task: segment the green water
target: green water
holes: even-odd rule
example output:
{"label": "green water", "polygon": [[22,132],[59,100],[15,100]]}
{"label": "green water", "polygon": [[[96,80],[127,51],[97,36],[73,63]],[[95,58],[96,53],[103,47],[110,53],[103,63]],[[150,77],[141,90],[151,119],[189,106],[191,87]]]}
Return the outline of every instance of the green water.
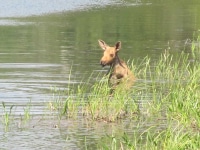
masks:
{"label": "green water", "polygon": [[[69,83],[77,84],[86,79],[92,72],[96,75],[105,71],[99,64],[102,52],[98,45],[97,39],[102,39],[112,46],[118,41],[122,41],[122,48],[118,56],[125,60],[135,60],[140,61],[147,55],[156,60],[165,49],[170,49],[170,53],[180,53],[187,44],[188,39],[193,39],[193,32],[200,30],[200,7],[199,2],[194,0],[186,2],[178,1],[158,1],[150,0],[148,1],[128,1],[120,2],[100,7],[100,3],[87,9],[83,9],[64,11],[35,16],[17,17],[0,17],[0,101],[4,101],[7,106],[14,105],[15,115],[23,114],[25,106],[31,101],[33,106],[30,111],[33,116],[42,115],[46,114],[46,105],[52,98],[52,94],[51,87],[56,87],[60,89],[66,89]],[[52,128],[55,122],[51,121],[41,126],[36,116],[37,119],[27,127],[26,131],[19,131],[18,125],[13,125],[13,131],[7,133],[1,132],[5,135],[0,141],[3,148],[8,147],[14,143],[8,138],[12,138],[19,144],[19,148],[22,148],[24,139],[31,140],[36,137],[33,145],[24,144],[25,149],[32,148],[37,146],[46,149],[51,142],[53,149],[60,144],[62,148],[74,149],[84,149],[83,144],[86,136],[88,139],[88,145],[94,145],[99,138],[112,130],[119,130],[122,134],[124,130],[131,132],[132,125],[122,124],[115,124],[109,125],[103,124],[99,125],[93,124],[88,128],[86,121],[68,121],[64,120],[60,130]],[[37,128],[32,128],[34,124],[39,124]],[[44,139],[43,144],[39,139]],[[43,126],[48,128],[44,131]],[[190,50],[185,50],[186,53]],[[0,113],[3,114],[3,109]]]}

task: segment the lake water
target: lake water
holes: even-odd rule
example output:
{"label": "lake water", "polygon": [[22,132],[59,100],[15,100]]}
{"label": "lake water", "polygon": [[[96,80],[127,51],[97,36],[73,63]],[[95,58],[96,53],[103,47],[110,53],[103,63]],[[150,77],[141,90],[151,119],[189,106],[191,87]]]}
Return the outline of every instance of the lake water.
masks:
{"label": "lake water", "polygon": [[[0,89],[0,102],[5,102],[7,112],[13,104],[12,112],[15,116],[12,124],[7,132],[4,131],[4,125],[0,124],[0,149],[86,149],[86,144],[89,149],[96,149],[95,145],[101,137],[105,136],[114,132],[122,133],[126,131],[130,133],[134,130],[134,121],[128,121],[108,124],[103,122],[88,122],[83,118],[76,120],[56,119],[56,115],[51,113],[47,108],[47,103],[53,99],[51,88],[66,89],[69,84],[78,84],[89,76],[93,72],[94,75],[106,70],[99,65],[99,60],[102,55],[102,52],[98,45],[97,39],[104,39],[108,44],[113,45],[118,41],[122,41],[122,48],[119,55],[125,60],[142,60],[146,55],[156,60],[165,49],[170,49],[172,53],[180,53],[188,39],[192,39],[195,31],[199,30],[200,26],[200,7],[199,2],[194,0],[187,2],[178,1],[158,2],[154,0],[126,0],[122,1],[118,0],[58,0],[50,1],[44,0],[32,1],[28,0],[20,1],[4,1],[0,0]],[[31,105],[30,110],[32,120],[25,126],[21,126],[20,119],[29,104]],[[149,126],[154,123],[149,119],[145,126]],[[5,113],[2,104],[0,111],[1,116]],[[161,120],[160,124],[157,122],[160,126],[165,126]]]}

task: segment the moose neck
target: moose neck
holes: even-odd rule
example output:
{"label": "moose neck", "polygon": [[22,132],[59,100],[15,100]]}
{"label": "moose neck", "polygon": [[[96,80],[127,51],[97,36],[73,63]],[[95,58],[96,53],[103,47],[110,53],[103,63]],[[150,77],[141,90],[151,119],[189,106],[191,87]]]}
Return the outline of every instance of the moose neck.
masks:
{"label": "moose neck", "polygon": [[113,61],[111,65],[109,66],[112,68],[113,68],[117,65],[119,64],[120,66],[124,67],[122,64],[121,60],[120,59],[116,53],[116,56]]}
{"label": "moose neck", "polygon": [[125,68],[122,64],[122,63],[117,54],[116,55],[116,56],[113,61],[110,65],[110,67],[107,73],[107,74],[111,73],[110,76],[111,76],[113,72],[116,65],[119,65],[123,67],[124,68]]}

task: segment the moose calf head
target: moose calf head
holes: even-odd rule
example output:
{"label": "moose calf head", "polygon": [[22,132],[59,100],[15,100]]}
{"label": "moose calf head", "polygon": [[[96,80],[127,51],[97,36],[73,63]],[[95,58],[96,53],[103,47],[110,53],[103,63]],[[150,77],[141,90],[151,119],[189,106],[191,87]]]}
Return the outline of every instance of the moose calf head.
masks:
{"label": "moose calf head", "polygon": [[113,64],[116,57],[117,57],[117,53],[120,49],[121,47],[121,43],[120,41],[116,43],[117,44],[113,47],[108,46],[103,40],[98,40],[100,46],[104,51],[103,56],[100,61],[100,63],[102,66],[111,65]]}
{"label": "moose calf head", "polygon": [[103,56],[100,61],[100,63],[103,67],[107,65],[110,66],[109,73],[109,83],[111,87],[111,91],[115,91],[114,90],[118,84],[123,82],[126,88],[126,89],[131,87],[135,79],[133,74],[127,66],[125,62],[118,57],[118,53],[121,47],[121,43],[120,41],[115,44],[116,45],[112,47],[107,45],[103,40],[98,40],[100,46],[103,50]]}

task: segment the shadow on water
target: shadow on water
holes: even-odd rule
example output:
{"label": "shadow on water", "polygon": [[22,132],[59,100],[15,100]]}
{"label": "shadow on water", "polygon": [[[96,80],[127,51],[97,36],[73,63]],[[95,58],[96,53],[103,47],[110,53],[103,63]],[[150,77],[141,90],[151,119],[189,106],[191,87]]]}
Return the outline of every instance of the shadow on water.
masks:
{"label": "shadow on water", "polygon": [[[95,147],[101,137],[114,132],[120,135],[126,132],[131,133],[136,129],[135,124],[141,121],[143,125],[140,130],[147,128],[153,124],[155,125],[155,118],[147,119],[145,115],[138,120],[123,120],[120,122],[108,124],[104,122],[91,122],[81,118],[75,120],[62,118],[61,120],[57,118],[57,114],[52,114],[47,108],[47,104],[52,98],[52,93],[51,88],[56,87],[61,90],[70,90],[66,87],[70,84],[76,85],[88,79],[92,72],[94,77],[107,70],[101,68],[99,62],[102,52],[98,46],[97,40],[102,39],[106,40],[108,44],[113,45],[117,40],[122,40],[122,49],[120,53],[120,57],[126,60],[142,60],[146,55],[156,60],[165,49],[170,49],[172,53],[179,53],[183,43],[188,39],[193,39],[193,31],[197,30],[197,26],[200,22],[198,5],[177,2],[161,3],[150,1],[142,3],[141,1],[125,1],[121,3],[118,1],[76,1],[70,1],[71,6],[66,4],[66,1],[62,0],[59,5],[56,0],[46,6],[49,7],[38,7],[46,5],[46,1],[41,1],[37,3],[25,1],[22,6],[18,6],[15,2],[11,3],[4,2],[0,7],[0,102],[5,101],[7,111],[13,105],[13,123],[10,127],[10,131],[3,132],[4,126],[0,125],[1,132],[0,147],[6,149],[22,148],[27,149],[86,149],[85,143],[89,149]],[[31,101],[30,114],[31,118],[29,122],[25,124],[21,124],[21,117],[24,117],[25,109]],[[157,125],[161,128],[165,128],[165,119],[161,118],[157,118]],[[9,9],[7,13],[5,5],[12,8],[16,5],[16,9]],[[2,108],[0,112],[3,118],[4,112]],[[52,11],[52,5],[57,7]],[[146,82],[141,79],[137,82]],[[145,98],[146,102],[151,96]],[[93,79],[91,84],[97,80]]]}

